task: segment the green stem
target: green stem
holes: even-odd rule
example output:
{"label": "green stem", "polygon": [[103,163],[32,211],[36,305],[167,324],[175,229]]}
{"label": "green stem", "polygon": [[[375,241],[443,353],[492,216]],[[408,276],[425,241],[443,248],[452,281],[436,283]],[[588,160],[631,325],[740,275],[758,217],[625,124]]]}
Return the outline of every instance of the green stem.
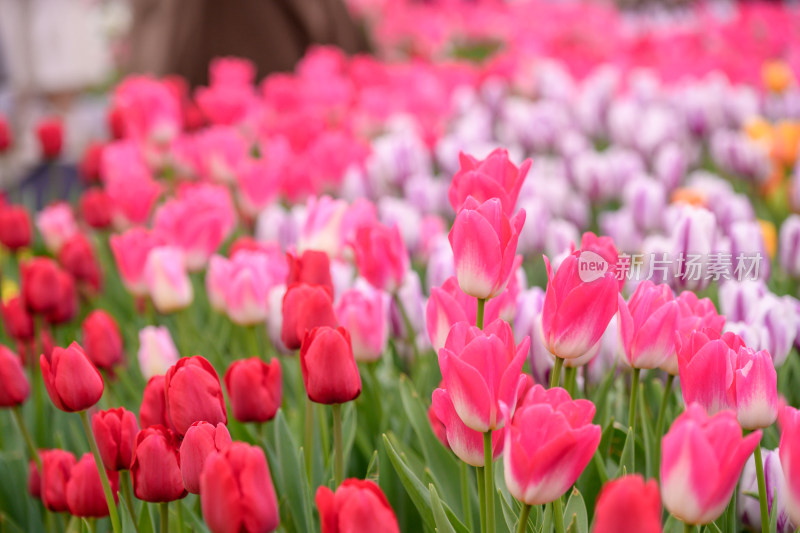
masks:
{"label": "green stem", "polygon": [[479,329],[483,329],[484,321],[484,312],[486,300],[487,299],[479,298],[477,300],[477,311],[476,324]]}
{"label": "green stem", "polygon": [[483,433],[485,470],[486,514],[486,529],[487,533],[494,533],[495,529],[494,487],[493,465],[492,442],[492,430]]}
{"label": "green stem", "polygon": [[562,504],[561,497],[559,497],[552,502],[553,516],[554,524],[556,533],[565,533],[564,519],[563,514],[563,508]]}
{"label": "green stem", "polygon": [[467,530],[472,531],[473,527],[473,519],[471,509],[471,502],[468,484],[469,474],[469,464],[460,461],[461,473],[461,492],[463,513]]}
{"label": "green stem", "polygon": [[684,533],[692,533],[694,528],[693,525],[686,523],[684,523]]}
{"label": "green stem", "polygon": [[577,367],[568,366],[565,370],[565,388],[571,397],[574,398],[575,396],[575,392],[577,373]]}
{"label": "green stem", "polygon": [[634,440],[632,443],[631,453],[632,463],[632,470],[635,471],[635,438],[636,434],[635,425],[637,402],[639,387],[640,369],[634,367],[633,372],[629,411],[629,416],[628,425],[631,431],[631,434]]}
{"label": "green stem", "polygon": [[550,382],[550,389],[558,386],[560,379],[561,370],[564,363],[564,359],[560,358],[561,357],[556,356],[555,361],[555,365],[552,370]]}
{"label": "green stem", "polygon": [[129,515],[137,533],[139,530],[138,522],[135,511],[134,502],[132,496],[132,483],[129,471],[124,470],[119,473],[120,477],[119,482],[122,495],[125,506],[128,510]]}
{"label": "green stem", "polygon": [[256,325],[252,325],[247,327],[248,331],[247,337],[248,337],[249,344],[248,348],[251,353],[250,356],[262,357],[261,351],[259,347],[257,327]]}
{"label": "green stem", "polygon": [[306,472],[310,483],[312,472],[313,433],[314,431],[314,404],[306,395],[305,402],[305,420],[304,443],[304,455]]}
{"label": "green stem", "polygon": [[754,451],[754,456],[756,468],[758,489],[759,493],[760,509],[762,531],[769,531],[769,510],[768,506],[764,471],[760,443],[759,442]]}
{"label": "green stem", "polygon": [[177,523],[178,533],[183,533],[184,530],[183,519],[182,507],[181,500],[177,500],[176,504],[177,506]]}
{"label": "green stem", "polygon": [[480,531],[485,533],[486,527],[486,509],[485,486],[485,479],[484,481],[485,473],[483,467],[476,467],[476,476],[479,498],[480,515],[481,527]]}
{"label": "green stem", "polygon": [[114,497],[110,485],[106,471],[101,459],[99,452],[86,411],[80,411],[79,415],[83,424],[84,428],[100,477],[106,499],[113,533],[122,533],[121,525]]}
{"label": "green stem", "polygon": [[90,533],[96,533],[97,531],[96,518],[91,517],[86,519],[85,519],[87,523]]}
{"label": "green stem", "polygon": [[42,474],[42,465],[40,456],[32,438],[28,430],[23,417],[20,406],[16,406],[12,409],[12,413],[28,447],[31,457],[34,461],[41,476]]}
{"label": "green stem", "polygon": [[671,394],[673,383],[676,376],[669,374],[667,378],[657,419],[655,432],[656,438],[656,451],[655,464],[656,478],[660,479],[660,466],[661,442],[663,435],[663,427],[666,416],[666,412]]}
{"label": "green stem", "polygon": [[333,414],[334,451],[334,462],[335,486],[337,487],[342,484],[344,468],[343,454],[342,429],[341,410],[341,404],[332,404]]}
{"label": "green stem", "polygon": [[527,531],[528,519],[532,506],[528,504],[523,504],[522,511],[521,509],[518,527],[518,533],[524,533]]}
{"label": "green stem", "polygon": [[161,502],[160,505],[160,521],[161,525],[160,530],[161,533],[168,533],[169,529],[169,502]]}

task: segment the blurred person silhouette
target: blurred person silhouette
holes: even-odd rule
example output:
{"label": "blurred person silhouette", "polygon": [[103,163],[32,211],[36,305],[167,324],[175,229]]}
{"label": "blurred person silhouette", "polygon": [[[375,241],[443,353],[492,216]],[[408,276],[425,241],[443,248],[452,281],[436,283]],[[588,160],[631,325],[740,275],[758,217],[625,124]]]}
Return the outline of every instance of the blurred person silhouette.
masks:
{"label": "blurred person silhouette", "polygon": [[364,33],[352,19],[342,0],[131,0],[132,24],[128,46],[128,71],[158,75],[179,74],[195,86],[208,83],[208,63],[217,56],[236,56],[250,59],[256,66],[259,79],[274,71],[290,71],[311,44],[329,44],[338,46],[348,53],[367,51],[367,41]]}

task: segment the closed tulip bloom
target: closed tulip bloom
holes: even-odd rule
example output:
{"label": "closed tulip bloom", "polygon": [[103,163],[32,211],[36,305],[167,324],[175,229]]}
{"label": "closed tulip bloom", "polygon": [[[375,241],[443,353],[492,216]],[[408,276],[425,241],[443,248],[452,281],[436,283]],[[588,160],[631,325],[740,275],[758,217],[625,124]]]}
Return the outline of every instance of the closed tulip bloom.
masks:
{"label": "closed tulip bloom", "polygon": [[545,256],[545,264],[548,274],[548,281],[542,313],[542,331],[547,349],[556,356],[566,359],[575,359],[587,353],[603,335],[609,322],[618,310],[618,284],[613,272],[607,271],[598,277],[584,281],[580,269],[591,256],[582,256],[582,251],[575,251],[564,259],[554,274],[549,261]]}
{"label": "closed tulip bloom", "polygon": [[746,460],[751,455],[761,439],[761,431],[756,431],[743,438],[741,429],[733,412],[725,411],[710,417],[700,405],[692,404],[676,419],[669,431],[662,440],[661,479],[661,491],[663,504],[671,514],[688,524],[707,524],[720,516],[729,502]]}
{"label": "closed tulip bloom", "polygon": [[[778,449],[772,450],[762,449],[762,454],[768,509],[771,519],[774,513],[777,513],[776,525],[778,533],[792,533],[796,530],[788,515],[786,480],[782,471]],[[751,456],[744,467],[739,485],[737,500],[737,509],[743,524],[757,531],[761,526],[761,518],[755,457]]]}
{"label": "closed tulip bloom", "polygon": [[506,429],[504,456],[505,480],[510,493],[518,500],[529,505],[538,505],[551,502],[563,495],[578,478],[597,449],[601,435],[601,427],[590,423],[596,411],[594,404],[587,400],[572,400],[564,389],[558,388],[545,389],[536,384],[527,394]]}
{"label": "closed tulip bloom", "polygon": [[130,469],[135,498],[148,502],[169,502],[183,498],[187,493],[184,487],[181,473],[178,435],[163,426],[158,425],[143,429],[136,435],[132,461]]}
{"label": "closed tulip bloom", "polygon": [[313,402],[325,404],[345,403],[359,397],[361,390],[361,378],[353,354],[349,332],[342,327],[336,328],[322,326],[307,332],[300,351],[300,362],[306,393]]}
{"label": "closed tulip bloom", "polygon": [[241,422],[253,422],[262,423],[274,419],[282,400],[282,373],[279,358],[273,358],[268,365],[256,356],[248,359],[236,361],[230,366],[224,376],[224,380],[227,390],[234,418]]}
{"label": "closed tulip bloom", "polygon": [[192,356],[181,359],[167,371],[165,378],[166,412],[168,417],[180,435],[184,435],[193,422],[200,421],[206,421],[213,424],[222,423],[227,425],[227,413],[218,375],[212,365],[203,356]]}
{"label": "closed tulip bloom", "polygon": [[83,234],[77,233],[66,240],[59,250],[57,256],[59,262],[63,269],[70,273],[77,282],[84,284],[95,292],[100,290],[102,283],[102,271],[94,250],[88,239]]}
{"label": "closed tulip bloom", "polygon": [[10,205],[0,207],[0,243],[13,252],[30,245],[32,237],[32,231],[30,218],[26,209],[22,206]]}
{"label": "closed tulip bloom", "polygon": [[480,161],[473,157],[463,153],[459,154],[460,168],[453,177],[448,192],[448,198],[453,209],[458,212],[470,196],[481,202],[494,198],[500,200],[504,213],[509,216],[513,214],[521,188],[532,163],[531,159],[526,159],[519,168],[510,161],[507,150],[498,147],[485,159]]}
{"label": "closed tulip bloom", "polygon": [[39,142],[42,158],[49,160],[57,159],[60,156],[63,145],[63,125],[61,119],[57,117],[51,117],[42,120],[37,124],[35,133]]}
{"label": "closed tulip bloom", "polygon": [[50,397],[55,406],[62,411],[71,412],[83,411],[95,405],[103,394],[104,386],[103,379],[100,373],[77,342],[73,342],[68,348],[54,347],[49,360],[43,353],[40,357],[40,365],[45,386]]}
{"label": "closed tulip bloom", "polygon": [[132,412],[120,407],[96,412],[92,417],[92,429],[105,468],[110,471],[126,470],[130,467],[134,442],[139,429],[136,417]]}
{"label": "closed tulip bloom", "polygon": [[399,528],[396,516],[380,487],[372,481],[351,478],[344,480],[334,493],[328,487],[322,486],[317,489],[315,498],[321,521],[321,533],[344,533],[362,531],[371,531],[385,533],[399,533]]}
{"label": "closed tulip bloom", "polygon": [[193,288],[184,264],[184,254],[179,248],[171,246],[161,246],[150,250],[144,268],[144,278],[152,301],[157,310],[162,313],[170,313],[188,307],[193,301]]}
{"label": "closed tulip bloom", "polygon": [[0,302],[0,310],[5,331],[12,339],[22,342],[32,341],[34,337],[34,329],[33,318],[28,312],[21,297],[17,295],[5,302]]}
{"label": "closed tulip bloom", "polygon": [[337,323],[332,301],[332,295],[322,286],[301,283],[289,286],[283,298],[282,309],[281,339],[286,348],[293,350],[300,348],[306,332],[316,327],[324,326],[335,327]]}
{"label": "closed tulip bloom", "polygon": [[200,489],[203,517],[212,533],[268,533],[277,529],[280,520],[277,500],[266,458],[261,448],[240,442],[234,442],[223,451],[210,454],[207,459],[201,475]]}
{"label": "closed tulip bloom", "polygon": [[800,410],[786,406],[781,409],[779,425],[781,429],[781,435],[779,447],[779,454],[781,466],[786,483],[786,503],[790,519],[793,524],[800,524]]}
{"label": "closed tulip bloom", "polygon": [[[483,434],[466,426],[456,411],[452,400],[448,392],[443,388],[439,388],[433,391],[432,402],[432,410],[437,422],[442,426],[444,439],[443,443],[461,460],[472,466],[479,467],[485,467],[485,460],[483,442]],[[502,454],[505,432],[496,430],[492,435],[492,445],[493,455],[495,459]]]}
{"label": "closed tulip bloom", "polygon": [[114,318],[105,311],[98,309],[91,312],[84,321],[82,327],[84,348],[88,356],[97,367],[103,369],[110,369],[123,361],[123,343],[119,328]]}
{"label": "closed tulip bloom", "polygon": [[59,269],[55,262],[48,258],[42,257],[37,257],[21,265],[22,297],[27,309],[34,313],[46,313],[57,306],[59,295],[53,289],[59,282]]}
{"label": "closed tulip bloom", "polygon": [[613,239],[607,236],[599,237],[592,232],[586,232],[581,236],[580,250],[584,252],[592,252],[600,256],[608,264],[608,270],[617,274],[620,291],[625,283],[625,276],[620,276],[620,271],[624,272],[630,266],[619,264],[619,254]]}
{"label": "closed tulip bloom", "polygon": [[394,292],[401,286],[406,273],[409,268],[409,258],[407,250],[397,225],[388,227],[378,222],[374,222],[357,228],[352,245],[355,253],[356,263],[359,273],[377,289]]}
{"label": "closed tulip bloom", "polygon": [[627,475],[620,478],[607,482],[603,487],[598,497],[592,529],[592,533],[662,533],[661,516],[661,503],[657,481],[653,479],[646,481],[639,475]]}
{"label": "closed tulip bloom", "polygon": [[221,424],[214,425],[207,422],[195,422],[188,430],[180,446],[180,467],[184,486],[189,493],[200,494],[200,479],[207,457],[213,452],[222,451],[232,443],[230,434],[225,425]]}
{"label": "closed tulip bloom", "polygon": [[678,305],[670,288],[666,285],[656,285],[647,280],[639,284],[627,303],[619,296],[620,334],[628,363],[635,368],[654,369],[664,363],[675,351],[674,337],[678,313]]}
{"label": "closed tulip bloom", "polygon": [[736,405],[737,419],[743,428],[749,430],[767,428],[775,422],[778,416],[778,405],[777,374],[770,354],[764,350],[757,352],[749,348],[740,348],[737,354],[736,366],[734,376],[734,380],[736,392]]}
{"label": "closed tulip bloom", "polygon": [[[34,460],[30,460],[28,464],[28,492],[33,498],[41,500],[41,476],[38,468]],[[39,450],[40,459],[46,451]]]}
{"label": "closed tulip bloom", "polygon": [[515,256],[519,234],[525,222],[525,211],[521,210],[510,218],[504,213],[500,200],[496,198],[490,199],[481,204],[473,198],[467,198],[457,216],[449,235],[449,240],[453,249],[455,261],[455,270],[459,285],[463,292],[476,298],[487,299],[498,295],[505,289],[516,266]]}
{"label": "closed tulip bloom", "polygon": [[225,300],[225,307],[228,315],[235,323],[243,325],[251,325],[265,322],[267,318],[269,309],[268,300],[270,290],[276,285],[282,282],[286,275],[286,269],[282,254],[273,257],[265,252],[243,250],[236,253],[229,262],[228,277],[224,288]]}
{"label": "closed tulip bloom", "polygon": [[[86,453],[81,458],[71,469],[70,478],[66,485],[66,497],[70,515],[81,517],[93,517],[98,518],[108,516],[109,512],[99,472],[94,459],[92,453]],[[112,493],[116,502],[118,499],[118,474],[114,471],[107,472]]]}
{"label": "closed tulip bloom", "polygon": [[0,344],[0,407],[12,407],[20,405],[26,400],[30,392],[30,386],[22,366],[22,363],[19,357],[9,349]]}
{"label": "closed tulip bloom", "polygon": [[170,334],[166,326],[148,326],[139,331],[139,348],[137,355],[141,372],[146,379],[165,374],[169,368],[177,362],[180,356]]}
{"label": "closed tulip bloom", "polygon": [[708,298],[699,299],[693,291],[683,291],[676,299],[678,306],[678,318],[676,324],[675,350],[660,367],[671,375],[677,375],[679,371],[677,352],[689,342],[693,332],[709,328],[721,336],[726,317],[717,313],[716,309],[712,301]]}
{"label": "closed tulip bloom", "polygon": [[516,347],[511,327],[507,323],[499,319],[487,325],[483,331],[464,322],[456,324],[451,330],[444,347],[439,352],[438,358],[444,385],[452,400],[456,411],[466,426],[478,432],[484,432],[500,428],[507,421],[500,407],[504,404],[510,408],[506,416],[512,416],[520,393],[525,384],[525,377],[521,372],[530,345],[527,337]]}
{"label": "closed tulip bloom", "polygon": [[80,212],[82,217],[86,224],[93,228],[102,230],[110,227],[112,222],[112,203],[111,199],[105,191],[98,188],[90,189],[83,193],[80,200]]}
{"label": "closed tulip bloom", "polygon": [[56,305],[45,314],[45,318],[49,324],[53,325],[62,324],[69,322],[74,318],[78,310],[78,305],[76,289],[74,278],[68,273],[63,270],[58,270],[56,284],[49,288],[56,297]]}
{"label": "closed tulip bloom", "polygon": [[36,224],[43,239],[46,247],[51,253],[57,253],[66,241],[78,232],[78,227],[73,214],[72,207],[68,204],[64,202],[57,202],[46,207],[39,212],[36,216]]}
{"label": "closed tulip bloom", "polygon": [[144,274],[146,262],[151,250],[164,243],[163,237],[144,228],[136,227],[118,235],[111,236],[109,242],[120,277],[127,290],[136,296],[145,296],[149,293]]}
{"label": "closed tulip bloom", "polygon": [[139,418],[142,429],[152,426],[160,425],[174,429],[170,420],[168,419],[166,409],[166,398],[164,385],[165,381],[165,376],[161,375],[157,375],[150,378],[145,386],[143,393],[142,401],[139,412]]}
{"label": "closed tulip bloom", "polygon": [[357,361],[369,362],[379,360],[387,345],[389,331],[388,312],[390,303],[387,295],[381,291],[368,287],[349,289],[343,292],[335,308],[337,320],[351,335],[354,356]]}
{"label": "closed tulip bloom", "polygon": [[105,145],[100,142],[93,141],[89,143],[83,153],[78,169],[83,182],[88,184],[101,182],[101,166],[102,156]]}
{"label": "closed tulip bloom", "polygon": [[306,250],[302,254],[298,255],[291,252],[287,254],[289,271],[286,283],[288,285],[295,283],[306,283],[312,285],[319,285],[328,288],[330,293],[333,294],[333,283],[330,270],[330,260],[328,254],[324,252],[315,250]]}
{"label": "closed tulip bloom", "polygon": [[46,509],[55,512],[64,512],[69,510],[67,500],[67,486],[73,466],[77,463],[75,456],[68,451],[57,449],[40,451],[40,456],[42,463],[42,468],[40,484],[41,500]]}
{"label": "closed tulip bloom", "polygon": [[13,138],[12,131],[8,122],[4,115],[0,114],[0,155],[7,151],[13,144]]}

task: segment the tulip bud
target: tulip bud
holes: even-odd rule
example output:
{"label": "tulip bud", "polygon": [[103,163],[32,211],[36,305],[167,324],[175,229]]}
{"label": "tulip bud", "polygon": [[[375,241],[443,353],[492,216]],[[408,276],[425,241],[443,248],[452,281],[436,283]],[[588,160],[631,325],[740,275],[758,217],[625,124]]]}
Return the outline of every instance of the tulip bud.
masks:
{"label": "tulip bud", "polygon": [[371,224],[362,226],[357,229],[352,244],[355,253],[356,263],[360,275],[376,288],[390,292],[395,292],[402,283],[409,266],[409,259],[405,244],[396,225],[391,228],[376,222]]}
{"label": "tulip bud", "polygon": [[501,200],[494,198],[480,204],[474,199],[467,198],[462,209],[458,214],[449,235],[449,240],[454,252],[456,277],[463,292],[476,298],[487,299],[498,295],[505,289],[517,265],[515,254],[519,235],[525,220],[525,213],[522,209],[510,219],[503,211]]}
{"label": "tulip bud", "polygon": [[[660,367],[671,375],[677,375],[679,371],[677,352],[689,343],[693,332],[709,328],[718,336],[721,336],[726,317],[718,314],[712,301],[708,298],[698,299],[693,291],[683,291],[676,300],[678,307],[678,318],[676,324],[675,350]],[[722,297],[722,289],[719,296]]]}
{"label": "tulip bud", "polygon": [[162,313],[169,313],[186,308],[193,302],[193,288],[185,267],[183,252],[178,248],[170,246],[161,246],[152,249],[148,254],[144,269],[144,278],[147,285],[148,292],[156,309]]}
{"label": "tulip bud", "polygon": [[96,188],[90,189],[83,193],[80,200],[80,210],[83,220],[91,227],[95,229],[106,229],[110,227],[112,222],[112,204],[111,199],[105,191],[101,189]]}
{"label": "tulip bud", "polygon": [[233,442],[225,425],[221,424],[215,425],[202,421],[193,423],[188,430],[180,446],[180,467],[184,486],[189,493],[200,494],[200,479],[207,457],[213,452],[222,451]]}
{"label": "tulip bud", "polygon": [[670,288],[666,285],[655,285],[649,279],[640,283],[627,303],[619,296],[620,333],[628,363],[634,368],[656,369],[669,359],[675,352],[674,336],[678,317],[678,305]]}
{"label": "tulip bud", "polygon": [[139,364],[143,377],[149,379],[155,376],[165,374],[169,368],[177,362],[180,356],[170,334],[166,326],[148,326],[139,331],[139,349],[137,353]]}
{"label": "tulip bud", "polygon": [[358,368],[353,355],[349,333],[342,326],[336,329],[323,325],[307,332],[303,341],[300,352],[300,362],[306,393],[311,401],[326,404],[344,403],[353,400],[359,396],[361,391],[361,380]]}
{"label": "tulip bud", "polygon": [[[779,450],[762,450],[762,456],[767,498],[768,510],[772,519],[773,513],[777,513],[776,525],[778,533],[792,533],[796,530],[789,518],[787,507],[787,499],[786,482],[780,463]],[[761,518],[757,476],[755,461],[755,456],[751,456],[746,463],[741,477],[737,499],[737,507],[738,513],[744,525],[756,530],[761,527]]]}
{"label": "tulip bud", "polygon": [[279,513],[277,500],[266,458],[261,448],[240,442],[234,442],[222,451],[213,453],[208,456],[200,478],[200,489],[203,517],[212,533],[222,533],[233,531],[244,533],[266,533],[276,530],[279,524]]}
{"label": "tulip bud", "polygon": [[741,429],[733,412],[721,412],[709,417],[700,405],[690,405],[684,413],[678,417],[662,440],[661,479],[661,494],[664,505],[669,512],[687,524],[707,524],[718,518],[726,508],[747,458],[751,455],[761,439],[761,431],[756,431],[743,438]]}
{"label": "tulip bud", "polygon": [[249,359],[236,361],[230,366],[224,376],[225,385],[227,389],[234,418],[241,422],[254,422],[261,423],[266,422],[274,418],[281,403],[282,397],[282,373],[279,359],[274,357],[268,365],[256,356]]}
{"label": "tulip bud", "polygon": [[46,207],[39,212],[36,216],[36,224],[41,234],[47,249],[53,253],[57,253],[65,242],[79,231],[70,205],[64,202],[57,202]]}
{"label": "tulip bud", "polygon": [[[69,480],[66,485],[66,497],[69,511],[73,516],[84,517],[103,517],[108,516],[109,512],[99,472],[92,453],[86,453],[81,458],[71,469]],[[116,502],[118,499],[118,475],[116,471],[107,472],[112,493]]]}
{"label": "tulip bud", "polygon": [[160,235],[143,228],[136,227],[118,235],[111,236],[109,241],[120,276],[127,290],[136,296],[146,296],[148,292],[148,287],[145,281],[144,270],[150,251],[163,243],[163,239]]}
{"label": "tulip bud", "polygon": [[27,398],[30,392],[30,385],[23,369],[21,361],[19,357],[9,349],[0,344],[0,407],[14,407],[22,404]]}
{"label": "tulip bud", "polygon": [[300,347],[306,332],[316,327],[324,326],[335,327],[337,323],[333,308],[331,294],[323,287],[302,283],[289,286],[283,298],[282,311],[281,340],[288,349],[294,350]]}
{"label": "tulip bud", "polygon": [[34,336],[34,328],[33,319],[26,309],[21,297],[16,296],[5,302],[0,302],[0,310],[2,314],[3,325],[7,334],[13,339],[22,342],[27,342],[33,340]]}
{"label": "tulip bud", "polygon": [[379,531],[383,533],[399,533],[399,528],[396,516],[383,492],[378,485],[372,481],[351,478],[344,480],[335,493],[323,485],[317,489],[315,498],[321,521],[321,533],[333,533],[349,531]]}
{"label": "tulip bud", "polygon": [[[459,459],[472,466],[479,467],[485,467],[485,460],[483,444],[483,433],[467,427],[457,413],[452,399],[447,391],[443,388],[439,388],[433,391],[432,400],[432,410],[437,423],[441,425],[444,439],[442,441],[442,435],[436,434],[440,439]],[[496,458],[502,455],[505,431],[492,431],[492,443],[493,457]]]}
{"label": "tulip bud", "polygon": [[55,406],[62,411],[71,412],[83,411],[95,405],[102,396],[104,388],[103,378],[100,373],[77,342],[73,342],[68,348],[54,347],[49,360],[44,354],[40,356],[40,365],[45,386],[50,397]]}
{"label": "tulip bud", "polygon": [[57,306],[59,295],[53,288],[58,285],[60,272],[55,262],[50,259],[42,257],[37,257],[21,265],[22,290],[22,297],[27,309],[34,313],[46,313]]}
{"label": "tulip bud", "polygon": [[206,421],[213,424],[222,423],[227,425],[227,413],[218,375],[212,365],[202,356],[183,357],[167,371],[164,384],[165,390],[167,418],[173,423],[179,435],[184,435],[193,422],[200,421]]}
{"label": "tulip bud", "polygon": [[140,423],[142,428],[160,425],[174,429],[166,414],[166,400],[164,384],[166,378],[162,375],[155,375],[149,379],[144,389],[139,414]]}
{"label": "tulip bud", "polygon": [[46,509],[55,512],[63,512],[68,511],[67,494],[67,486],[73,466],[77,463],[75,456],[68,451],[57,449],[40,451],[40,456],[42,463],[40,490],[42,502]]}
{"label": "tulip bud", "polygon": [[306,283],[312,285],[318,285],[327,288],[330,294],[334,293],[330,269],[330,260],[328,254],[314,250],[306,250],[299,256],[291,252],[287,254],[289,272],[286,281],[287,286],[296,283]]}
{"label": "tulip bud", "polygon": [[63,125],[61,119],[57,117],[51,117],[41,120],[36,127],[36,133],[40,146],[41,154],[44,159],[51,160],[57,159],[61,153],[63,145]]}
{"label": "tulip bud", "polygon": [[88,356],[97,367],[103,369],[110,369],[123,361],[123,343],[117,323],[111,315],[104,311],[98,309],[93,311],[87,316],[82,325],[83,339],[83,345]]}
{"label": "tulip bud", "polygon": [[92,417],[92,429],[104,465],[107,470],[113,471],[126,470],[130,467],[134,442],[139,429],[136,417],[132,412],[120,407],[96,412]]}
{"label": "tulip bud", "polygon": [[781,411],[779,425],[781,429],[781,435],[779,447],[779,454],[782,472],[786,482],[786,505],[792,524],[800,524],[800,411],[786,405]]}
{"label": "tulip bud", "polygon": [[63,270],[59,270],[57,274],[57,282],[50,289],[56,297],[56,305],[47,312],[45,318],[49,324],[54,325],[70,322],[74,318],[77,313],[78,304],[75,283],[71,275]]}
{"label": "tulip bud", "polygon": [[388,310],[390,302],[386,294],[371,287],[364,287],[360,289],[350,289],[343,292],[335,309],[338,322],[350,333],[353,346],[354,358],[358,361],[370,362],[378,360],[385,350],[388,339]]}
{"label": "tulip bud", "polygon": [[451,205],[456,213],[460,210],[469,196],[473,197],[480,203],[493,198],[499,199],[504,212],[508,217],[513,214],[521,188],[532,163],[530,159],[525,160],[521,166],[517,167],[510,161],[507,150],[498,147],[486,159],[479,161],[472,156],[461,153],[459,157],[460,168],[453,177],[448,193],[448,197]]}
{"label": "tulip bud", "polygon": [[661,504],[657,482],[653,478],[645,482],[642,476],[633,474],[624,476],[608,482],[604,485],[598,497],[592,529],[592,533],[616,533],[621,532],[662,533],[661,518]]}
{"label": "tulip bud", "polygon": [[184,487],[181,475],[178,437],[175,433],[163,426],[155,425],[141,430],[136,436],[130,470],[135,496],[139,499],[148,502],[169,502],[183,498],[187,493]]}
{"label": "tulip bud", "polygon": [[32,237],[32,231],[30,218],[25,208],[21,206],[9,205],[0,206],[0,243],[13,252],[30,245]]}

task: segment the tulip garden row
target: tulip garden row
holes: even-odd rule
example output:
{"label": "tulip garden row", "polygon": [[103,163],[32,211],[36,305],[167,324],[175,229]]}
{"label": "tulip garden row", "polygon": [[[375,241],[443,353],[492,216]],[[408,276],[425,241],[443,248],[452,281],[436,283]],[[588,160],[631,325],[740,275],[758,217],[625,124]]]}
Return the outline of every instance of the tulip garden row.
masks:
{"label": "tulip garden row", "polygon": [[[387,63],[326,48],[312,49],[293,74],[272,75],[257,85],[248,62],[226,57],[212,62],[209,85],[190,93],[180,78],[127,77],[110,95],[109,139],[89,147],[79,167],[87,189],[76,202],[55,202],[33,213],[12,192],[0,204],[2,319],[0,357],[0,531],[229,532],[529,532],[794,531],[800,524],[800,370],[799,340],[800,211],[800,88],[790,62],[800,40],[779,56],[764,56],[760,81],[737,80],[716,72],[677,84],[661,74],[605,65],[578,79],[558,60],[535,60],[522,78],[488,63],[411,61]],[[43,158],[53,164],[60,156],[62,130],[55,119],[39,127]],[[0,156],[13,145],[15,133],[0,119]]]}

